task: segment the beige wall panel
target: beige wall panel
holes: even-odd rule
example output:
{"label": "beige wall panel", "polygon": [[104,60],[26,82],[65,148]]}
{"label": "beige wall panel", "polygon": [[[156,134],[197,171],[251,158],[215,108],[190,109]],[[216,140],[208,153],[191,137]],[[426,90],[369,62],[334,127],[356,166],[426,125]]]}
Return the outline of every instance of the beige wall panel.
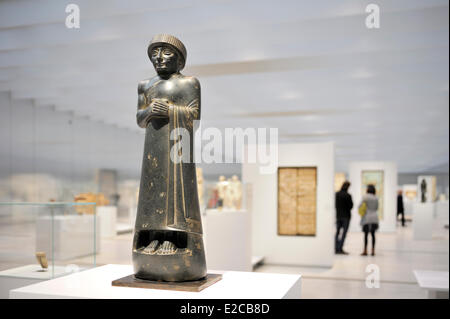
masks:
{"label": "beige wall panel", "polygon": [[278,233],[281,235],[296,235],[296,192],[297,176],[297,172],[295,168],[280,168],[278,172]]}

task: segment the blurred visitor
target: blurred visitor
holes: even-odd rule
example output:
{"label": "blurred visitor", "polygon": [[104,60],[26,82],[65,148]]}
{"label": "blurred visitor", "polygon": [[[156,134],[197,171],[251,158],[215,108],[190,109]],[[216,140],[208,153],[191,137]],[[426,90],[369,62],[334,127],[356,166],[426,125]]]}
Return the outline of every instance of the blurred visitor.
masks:
{"label": "blurred visitor", "polygon": [[405,223],[404,206],[403,199],[402,190],[399,190],[397,196],[397,218],[398,220],[398,215],[401,215],[401,219],[402,227],[405,227]]}
{"label": "blurred visitor", "polygon": [[371,255],[374,256],[375,254],[375,233],[378,228],[379,221],[378,214],[378,199],[376,195],[376,190],[374,185],[367,185],[367,194],[363,196],[361,204],[359,206],[359,213],[361,217],[361,224],[364,234],[364,250],[361,256],[367,256],[368,236],[370,232],[372,241],[372,250]]}
{"label": "blurred visitor", "polygon": [[342,184],[341,190],[336,193],[335,197],[336,219],[335,251],[336,254],[342,254],[347,255],[348,253],[343,250],[343,248],[351,217],[351,210],[353,207],[353,203],[351,195],[347,192],[350,186],[350,182],[346,181]]}

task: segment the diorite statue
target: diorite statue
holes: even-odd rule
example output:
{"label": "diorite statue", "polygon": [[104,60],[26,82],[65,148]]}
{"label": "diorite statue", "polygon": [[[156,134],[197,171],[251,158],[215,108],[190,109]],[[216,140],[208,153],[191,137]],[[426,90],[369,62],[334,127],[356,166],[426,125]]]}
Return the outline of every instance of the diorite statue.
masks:
{"label": "diorite statue", "polygon": [[[146,129],[139,198],[132,252],[135,276],[140,279],[164,281],[189,281],[206,277],[206,266],[196,176],[196,168],[192,157],[194,128],[193,121],[200,119],[200,83],[196,78],[180,74],[186,62],[186,50],[182,42],[173,36],[161,34],[154,37],[148,47],[148,55],[157,73],[155,77],[140,82],[138,86],[138,99],[137,122],[139,126]],[[170,152],[181,137],[174,138],[179,130],[188,130],[191,149],[189,153],[190,161],[174,161]],[[184,149],[177,149],[178,154]]]}

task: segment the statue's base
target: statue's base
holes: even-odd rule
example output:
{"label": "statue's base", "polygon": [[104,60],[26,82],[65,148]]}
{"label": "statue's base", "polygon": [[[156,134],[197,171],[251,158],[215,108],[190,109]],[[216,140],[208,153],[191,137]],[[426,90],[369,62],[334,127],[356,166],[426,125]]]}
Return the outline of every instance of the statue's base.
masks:
{"label": "statue's base", "polygon": [[135,277],[134,275],[131,275],[112,281],[112,286],[141,288],[152,289],[172,290],[179,291],[199,292],[208,287],[221,280],[223,275],[217,274],[208,274],[205,278],[196,281],[176,282],[153,281],[140,279]]}

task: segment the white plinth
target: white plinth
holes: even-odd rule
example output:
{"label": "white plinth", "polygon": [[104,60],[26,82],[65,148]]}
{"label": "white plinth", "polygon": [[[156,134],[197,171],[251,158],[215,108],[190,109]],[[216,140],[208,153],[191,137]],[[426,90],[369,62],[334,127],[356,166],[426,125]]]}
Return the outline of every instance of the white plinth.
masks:
{"label": "white plinth", "polygon": [[[54,260],[65,260],[94,254],[94,238],[97,237],[96,248],[97,254],[100,250],[100,242],[99,238],[101,217],[97,217],[94,222],[94,215],[67,215],[65,216],[55,216],[52,222],[52,217],[48,216],[38,218],[36,225],[36,250],[46,252],[47,258],[52,259],[52,249]],[[96,233],[94,230],[94,223],[96,223]],[[52,224],[53,222],[53,238],[52,237]]]}
{"label": "white plinth", "polygon": [[413,238],[416,240],[432,240],[433,217],[435,208],[435,203],[414,203],[413,210]]}
{"label": "white plinth", "polygon": [[287,299],[300,298],[301,286],[301,275],[295,275],[243,272],[227,271],[223,272],[217,271],[209,271],[213,273],[223,273],[223,279],[200,292],[190,292],[121,287],[112,287],[112,281],[129,275],[133,273],[132,266],[110,264],[82,272],[28,286],[10,291],[10,298],[15,299],[46,298],[92,298],[103,299],[107,298],[124,299],[195,299],[199,298],[208,299]]}
{"label": "white plinth", "polygon": [[442,226],[450,224],[449,223],[449,201],[440,201],[435,203],[436,207],[435,212],[436,210],[436,219],[438,223]]}
{"label": "white plinth", "polygon": [[420,287],[427,290],[428,297],[433,299],[438,298],[444,298],[448,299],[449,295],[449,271],[436,271],[418,270],[414,270],[414,274],[418,283]]}
{"label": "white plinth", "polygon": [[27,265],[25,266],[19,267],[6,270],[0,272],[0,299],[5,299],[9,298],[9,294],[10,290],[15,289],[48,280],[52,278],[52,274],[55,278],[66,274],[65,267],[61,266],[55,266],[52,273],[51,265],[50,268],[45,271],[44,272],[40,265]]}
{"label": "white plinth", "polygon": [[98,221],[100,225],[100,232],[103,238],[108,238],[113,237],[117,235],[116,231],[117,227],[117,206],[96,206],[96,210]]}
{"label": "white plinth", "polygon": [[96,211],[100,228],[101,238],[108,238],[116,236],[117,226],[117,206],[97,206]]}
{"label": "white plinth", "polygon": [[208,268],[213,269],[217,269],[241,271],[252,271],[251,239],[251,214],[244,210],[240,211],[220,211],[213,209],[208,209],[203,217],[204,235],[207,263]]}

